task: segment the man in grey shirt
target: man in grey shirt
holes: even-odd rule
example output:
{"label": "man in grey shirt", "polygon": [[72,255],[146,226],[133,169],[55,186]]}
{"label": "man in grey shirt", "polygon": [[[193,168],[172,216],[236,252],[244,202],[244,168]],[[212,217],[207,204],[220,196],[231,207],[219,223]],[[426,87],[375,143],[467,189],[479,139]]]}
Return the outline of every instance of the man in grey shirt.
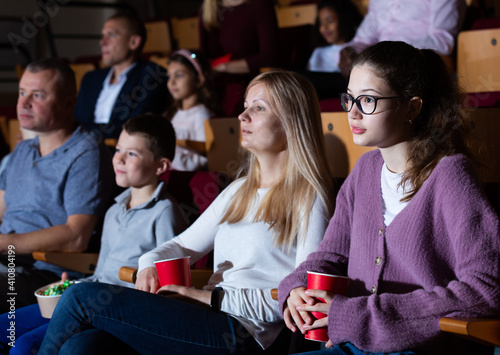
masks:
{"label": "man in grey shirt", "polygon": [[20,81],[17,111],[20,127],[38,133],[35,138],[20,142],[13,152],[6,168],[0,178],[0,216],[2,220],[0,227],[0,270],[0,284],[4,290],[7,285],[9,290],[1,296],[7,299],[0,303],[0,313],[36,302],[33,292],[36,288],[60,279],[62,269],[42,262],[34,262],[30,255],[34,250],[73,252],[85,251],[96,226],[109,205],[114,184],[110,155],[106,147],[99,143],[76,122],[73,115],[76,93],[74,73],[66,64],[54,59],[47,59],[29,64]]}

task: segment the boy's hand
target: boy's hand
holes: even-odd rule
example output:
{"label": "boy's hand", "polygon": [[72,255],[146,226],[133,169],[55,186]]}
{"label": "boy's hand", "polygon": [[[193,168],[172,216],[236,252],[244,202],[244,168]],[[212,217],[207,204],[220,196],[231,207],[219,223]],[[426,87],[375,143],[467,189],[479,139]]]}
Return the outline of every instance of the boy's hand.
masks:
{"label": "boy's hand", "polygon": [[135,289],[144,291],[154,293],[159,289],[159,282],[157,274],[155,267],[150,267],[143,270],[137,275],[137,279],[135,285]]}
{"label": "boy's hand", "polygon": [[61,282],[63,282],[67,280],[69,280],[68,274],[67,272],[63,272],[61,275]]}

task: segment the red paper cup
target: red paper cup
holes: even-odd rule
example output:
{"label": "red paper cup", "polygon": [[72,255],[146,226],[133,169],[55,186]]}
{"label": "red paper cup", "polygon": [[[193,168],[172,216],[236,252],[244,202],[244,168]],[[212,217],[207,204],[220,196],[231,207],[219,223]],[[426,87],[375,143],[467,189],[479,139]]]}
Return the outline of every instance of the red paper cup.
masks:
{"label": "red paper cup", "polygon": [[[345,295],[347,290],[350,279],[344,276],[332,275],[308,271],[308,278],[307,289],[316,289],[328,291],[336,294]],[[329,340],[327,327],[320,328],[306,331],[305,338],[311,340],[325,342]],[[315,312],[311,312],[314,319],[319,319],[326,317],[325,313]],[[317,298],[317,302],[325,302],[322,298]]]}
{"label": "red paper cup", "polygon": [[175,258],[163,260],[155,262],[155,265],[161,287],[167,285],[177,285],[191,287],[190,261],[190,257],[181,257],[179,258]]}

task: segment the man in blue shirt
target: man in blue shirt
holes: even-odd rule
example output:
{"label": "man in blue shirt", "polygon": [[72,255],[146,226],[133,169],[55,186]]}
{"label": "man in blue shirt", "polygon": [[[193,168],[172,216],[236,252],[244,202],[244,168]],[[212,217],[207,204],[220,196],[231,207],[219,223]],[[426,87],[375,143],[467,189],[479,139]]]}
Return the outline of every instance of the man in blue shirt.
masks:
{"label": "man in blue shirt", "polygon": [[75,118],[90,131],[100,137],[117,139],[125,122],[132,117],[149,112],[159,114],[163,113],[171,99],[166,86],[167,76],[165,69],[151,62],[141,60],[142,50],[146,40],[146,30],[142,21],[132,14],[124,12],[113,15],[103,25],[101,42],[102,62],[104,69],[100,69],[87,73],[82,80],[75,110]]}
{"label": "man in blue shirt", "polygon": [[22,128],[36,132],[37,137],[20,142],[14,150],[5,170],[0,177],[0,216],[2,220],[0,227],[0,282],[3,288],[10,284],[7,301],[0,302],[0,312],[6,312],[14,303],[16,308],[36,302],[33,292],[36,288],[60,279],[62,269],[42,262],[34,262],[30,255],[34,250],[73,252],[85,251],[96,226],[108,207],[113,189],[113,174],[109,152],[103,144],[98,144],[95,138],[78,125],[74,118],[73,113],[76,97],[76,88],[74,74],[66,64],[54,59],[47,59],[29,64],[20,81],[17,108],[18,119]]}

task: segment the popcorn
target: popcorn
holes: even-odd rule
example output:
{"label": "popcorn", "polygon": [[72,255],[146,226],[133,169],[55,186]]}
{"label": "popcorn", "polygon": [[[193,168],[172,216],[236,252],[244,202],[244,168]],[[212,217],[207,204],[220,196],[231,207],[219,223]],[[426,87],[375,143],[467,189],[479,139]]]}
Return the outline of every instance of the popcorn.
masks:
{"label": "popcorn", "polygon": [[43,295],[48,296],[60,295],[70,286],[76,283],[74,282],[76,281],[69,281],[67,280],[63,282],[55,285],[48,288],[42,293],[39,294]]}

